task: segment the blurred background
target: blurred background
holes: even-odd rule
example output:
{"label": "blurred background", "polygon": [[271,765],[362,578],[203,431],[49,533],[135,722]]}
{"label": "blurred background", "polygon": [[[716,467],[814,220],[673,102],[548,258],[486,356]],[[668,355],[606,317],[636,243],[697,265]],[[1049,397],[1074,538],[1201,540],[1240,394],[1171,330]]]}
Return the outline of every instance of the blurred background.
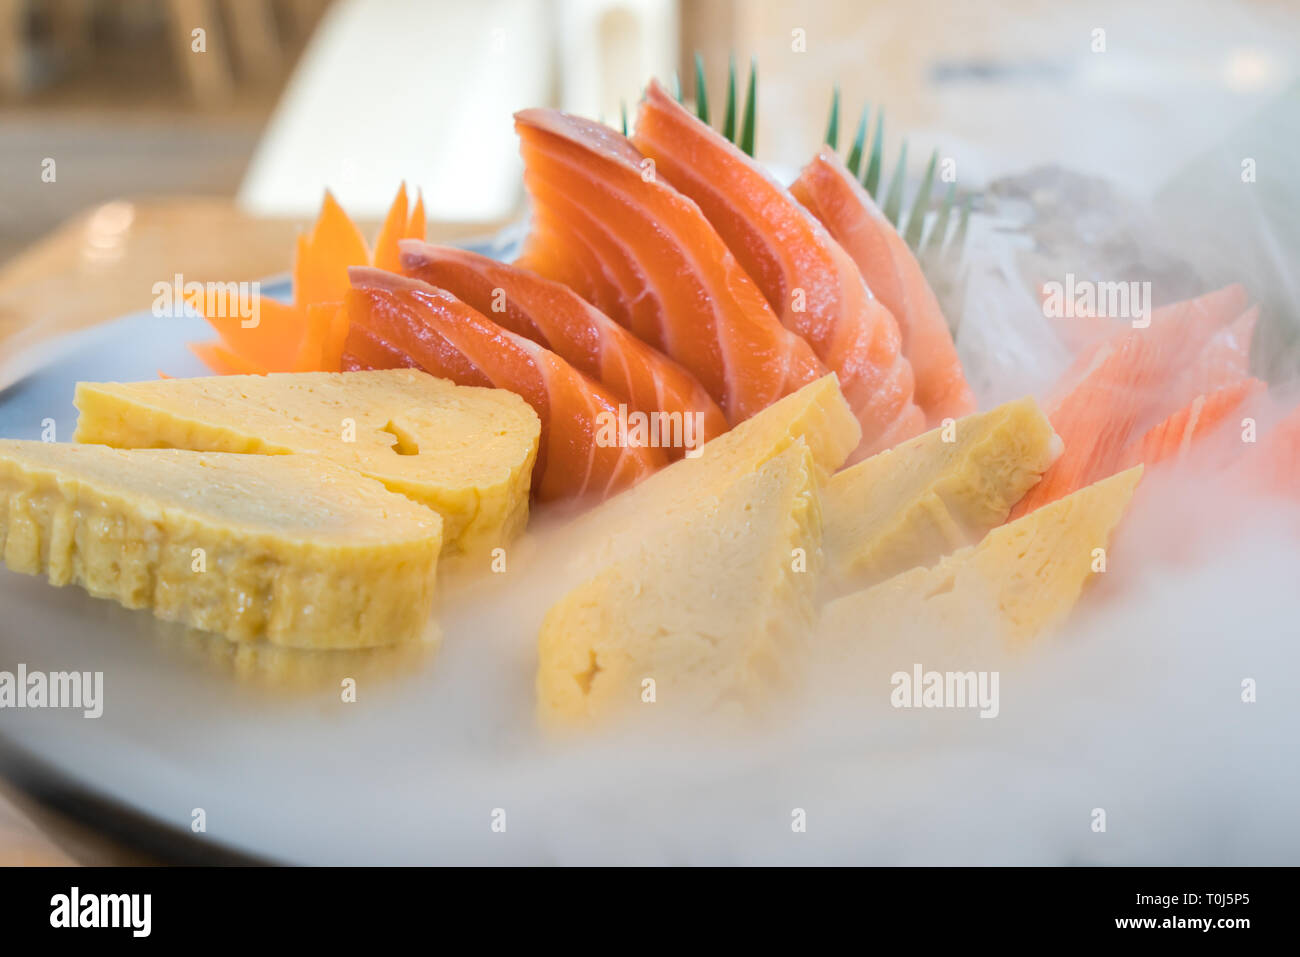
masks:
{"label": "blurred background", "polygon": [[[751,60],[757,64],[757,153],[780,177],[792,177],[822,140],[833,86],[841,88],[843,149],[867,105],[873,127],[883,110],[886,170],[891,172],[905,136],[910,149],[905,175],[917,179],[933,149],[952,163],[960,190],[1030,199],[1038,213],[1067,170],[1071,196],[1110,221],[1138,200],[1180,239],[1204,237],[1204,274],[1226,245],[1247,247],[1231,276],[1273,286],[1295,301],[1289,254],[1300,247],[1300,217],[1290,173],[1300,140],[1296,88],[1300,59],[1300,5],[1293,0],[996,0],[475,0],[0,0],[0,352],[22,341],[12,335],[36,323],[54,333],[146,306],[153,282],[178,272],[198,281],[258,279],[288,269],[294,231],[311,219],[327,186],[363,224],[378,221],[402,179],[423,191],[435,241],[490,233],[524,213],[520,171],[510,113],[544,103],[619,124],[624,107],[632,117],[646,78],[678,79],[688,102],[696,98],[694,55],[701,54],[718,123],[730,55],[735,56],[743,94]],[[1099,239],[1077,204],[1066,209],[1073,246],[1090,249]],[[1258,188],[1242,204],[1242,158],[1258,161]],[[1004,179],[1046,169],[1055,172],[1007,184]],[[1224,221],[1245,218],[1226,244]],[[1170,282],[1165,299],[1186,291]],[[1142,263],[1146,275],[1171,271]]]}
{"label": "blurred background", "polygon": [[[831,87],[840,84],[848,125],[863,105],[885,106],[889,136],[909,135],[920,163],[933,145],[957,159],[960,178],[973,182],[1045,161],[1058,161],[1139,189],[1157,187],[1187,159],[1295,80],[1300,6],[1291,0],[1184,0],[1138,4],[1117,0],[1071,4],[1053,0],[1006,0],[998,4],[935,0],[483,0],[471,4],[439,0],[0,0],[0,155],[7,202],[0,204],[0,260],[7,259],[65,219],[97,202],[129,196],[186,195],[237,197],[241,208],[261,215],[306,217],[328,185],[357,217],[380,216],[402,177],[421,187],[435,219],[490,223],[515,215],[522,201],[510,111],[545,103],[615,122],[624,103],[633,111],[646,77],[679,74],[687,98],[694,97],[693,52],[702,52],[719,109],[728,55],[758,60],[759,157],[789,172],[805,161],[825,127]],[[42,163],[56,161],[56,182],[42,182]]]}

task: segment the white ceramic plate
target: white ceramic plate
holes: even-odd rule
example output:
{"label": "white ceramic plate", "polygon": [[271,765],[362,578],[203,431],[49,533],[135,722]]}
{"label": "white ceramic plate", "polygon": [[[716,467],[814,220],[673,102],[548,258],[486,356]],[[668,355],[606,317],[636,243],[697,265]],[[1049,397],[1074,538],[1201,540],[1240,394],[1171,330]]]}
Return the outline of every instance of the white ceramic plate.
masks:
{"label": "white ceramic plate", "polygon": [[[533,723],[534,642],[546,587],[528,564],[451,595],[442,614],[444,642],[436,654],[261,658],[84,594],[0,569],[0,670],[103,672],[103,716],[51,710],[0,710],[2,753],[39,788],[57,787],[123,808],[213,856],[224,851],[295,863],[1296,863],[1300,679],[1294,541],[1256,539],[1241,554],[1226,548],[1221,568],[1127,570],[1116,584],[1134,597],[1121,611],[1104,602],[1082,613],[1073,638],[1044,651],[1032,671],[1003,680],[1000,718],[890,710],[887,684],[863,679],[861,707],[807,714],[760,735],[672,742],[650,737],[561,745],[542,739]],[[184,343],[209,336],[202,321],[136,315],[66,339],[38,372],[0,396],[0,436],[36,439],[50,417],[65,441],[74,429],[73,386],[78,379],[125,380],[203,373]],[[1244,706],[1237,686],[1246,675],[1261,680],[1260,702]],[[357,702],[341,701],[344,678],[357,680]],[[1091,829],[1095,807],[1109,814],[1106,833]],[[1250,567],[1224,594],[1225,569]],[[791,828],[803,811],[808,830]],[[191,829],[201,809],[205,831]]]}

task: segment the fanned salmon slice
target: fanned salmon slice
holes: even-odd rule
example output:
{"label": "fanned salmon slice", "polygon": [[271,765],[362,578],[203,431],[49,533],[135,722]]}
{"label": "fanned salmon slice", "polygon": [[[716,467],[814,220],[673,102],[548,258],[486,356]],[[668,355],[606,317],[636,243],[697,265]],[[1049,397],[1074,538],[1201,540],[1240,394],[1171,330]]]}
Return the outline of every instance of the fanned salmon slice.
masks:
{"label": "fanned salmon slice", "polygon": [[503,328],[451,294],[426,283],[364,266],[349,270],[352,288],[347,295],[346,308],[351,327],[363,327],[416,361],[424,370],[462,385],[492,386],[516,392],[535,409],[541,421],[541,438],[532,486],[539,500],[591,498],[602,499],[632,485],[668,462],[663,449],[606,441],[601,438],[602,422],[618,422],[618,399],[603,386],[578,371],[550,350]]}
{"label": "fanned salmon slice", "polygon": [[1255,456],[1244,460],[1244,466],[1254,481],[1262,485],[1268,490],[1300,501],[1300,406],[1298,406],[1272,429],[1259,444]]}
{"label": "fanned salmon slice", "polygon": [[1214,333],[1180,377],[1176,390],[1181,395],[1195,395],[1238,383],[1250,377],[1250,357],[1254,331],[1259,315],[1259,306],[1252,307]]}
{"label": "fanned salmon slice", "polygon": [[1131,445],[1121,462],[1120,469],[1140,463],[1150,466],[1169,460],[1179,460],[1185,457],[1192,444],[1213,432],[1236,410],[1252,396],[1264,390],[1267,385],[1258,379],[1249,378],[1196,397],[1188,404],[1151,429]]}
{"label": "fanned salmon slice", "polygon": [[[401,284],[401,277],[386,272],[362,268],[352,278],[354,285],[345,300],[345,312],[349,321],[349,333],[345,350],[383,361],[383,350],[409,357],[423,370],[461,385],[489,388],[495,385],[486,371],[452,341],[443,335],[440,326],[428,317],[435,307],[418,299],[413,293],[419,287]],[[357,295],[358,289],[367,294],[366,299]]]}
{"label": "fanned salmon slice", "polygon": [[1152,340],[1131,331],[1111,347],[1084,381],[1051,411],[1048,418],[1064,445],[1062,454],[1010,513],[1010,521],[1116,472],[1123,455],[1137,428],[1140,410],[1146,406],[1145,391],[1151,387],[1155,371],[1161,367],[1161,351]]}
{"label": "fanned salmon slice", "polygon": [[342,357],[342,371],[377,370],[400,368],[419,368],[419,363],[372,330],[357,324],[350,324]]}
{"label": "fanned salmon slice", "polygon": [[675,434],[682,440],[669,446],[669,457],[680,458],[688,445],[691,449],[728,430],[727,421],[716,404],[692,374],[632,334],[567,287],[524,269],[468,251],[414,241],[401,242],[401,263],[404,274],[442,288],[510,331],[543,345],[580,371],[602,383],[617,396],[627,401],[629,409],[663,421],[678,423]]}
{"label": "fanned salmon slice", "polygon": [[[1109,337],[1094,342],[1081,352],[1057,384],[1055,395],[1062,398],[1073,390],[1115,350],[1117,344],[1131,333],[1148,337],[1167,358],[1153,373],[1161,376],[1149,383],[1154,394],[1157,386],[1165,385],[1206,346],[1217,333],[1247,310],[1248,296],[1242,285],[1234,284],[1192,299],[1169,304],[1153,310],[1148,327],[1124,329]],[[1246,351],[1250,347],[1247,336]]]}
{"label": "fanned salmon slice", "polygon": [[[549,278],[571,283],[580,295],[604,308],[615,320],[694,374],[733,425],[827,372],[809,344],[783,327],[758,289],[695,204],[664,181],[625,137],[602,125],[553,110],[526,110],[515,115],[525,167],[525,183],[533,201],[538,228],[529,237],[519,264]],[[590,259],[602,272],[566,265],[571,247]],[[604,271],[619,270],[623,282],[638,285],[618,290],[617,302]],[[586,215],[582,221],[570,214],[575,208]]]}
{"label": "fanned salmon slice", "polygon": [[[1052,405],[1049,419],[1066,446],[1063,454],[1012,512],[1012,519],[1116,472],[1124,461],[1131,441],[1159,423],[1174,408],[1195,400],[1195,395],[1207,391],[1195,376],[1198,361],[1220,330],[1237,316],[1247,320],[1249,313],[1243,315],[1245,292],[1240,286],[1229,286],[1201,297],[1155,309],[1148,327],[1131,329],[1102,342],[1081,356],[1064,380],[1076,384]],[[1190,399],[1177,387],[1180,380],[1192,382],[1197,391]]]}
{"label": "fanned salmon slice", "polygon": [[824,147],[802,172],[789,190],[824,226],[855,263],[870,290],[893,315],[901,331],[903,354],[912,366],[916,404],[925,412],[929,426],[939,425],[944,418],[959,418],[975,411],[975,399],[966,380],[949,327],[937,299],[910,247],[834,151]]}
{"label": "fanned salmon slice", "polygon": [[[521,257],[521,264],[545,263],[534,254],[543,246],[569,260],[585,252],[592,257],[586,271],[594,286],[575,286],[571,265],[543,267],[546,272],[585,292],[588,287],[611,315],[643,341],[673,357],[696,376],[709,393],[721,403],[733,425],[801,385],[804,379],[820,377],[826,371],[806,342],[783,329],[750,279],[738,268],[727,279],[735,283],[716,295],[706,287],[684,288],[681,283],[690,283],[696,266],[675,247],[673,237],[661,237],[650,249],[628,250],[616,228],[607,228],[606,223],[616,218],[624,229],[637,213],[627,207],[599,219],[570,199],[564,187],[557,187],[544,175],[534,176],[531,190],[536,200],[548,202],[552,215],[539,217],[529,243],[534,258]],[[750,311],[741,323],[723,322],[724,336],[694,331],[708,326],[680,322],[693,311],[704,324],[720,305],[724,312],[737,302]],[[653,283],[671,282],[669,296],[660,295]],[[656,224],[646,221],[638,231],[643,236],[651,236]],[[747,321],[754,316],[764,317],[760,324]]]}
{"label": "fanned salmon slice", "polygon": [[[612,318],[623,309],[623,303],[630,300],[616,286],[609,266],[601,262],[593,249],[579,233],[567,229],[563,223],[557,221],[557,209],[534,210],[529,243],[534,246],[532,260],[546,266],[546,277],[572,289],[582,291],[584,300],[590,302],[603,313]],[[526,268],[522,259],[513,263],[519,268]],[[543,255],[563,249],[563,255]],[[620,323],[632,331],[627,323]]]}
{"label": "fanned salmon slice", "polygon": [[813,217],[760,166],[728,140],[682,107],[655,81],[651,82],[639,112],[633,144],[656,163],[657,172],[694,201],[756,284],[784,326],[807,341],[820,359],[836,374],[843,392],[863,428],[863,442],[856,459],[887,448],[924,431],[925,417],[913,402],[913,371],[903,353],[903,341],[895,318],[872,294],[854,261]]}
{"label": "fanned salmon slice", "polygon": [[625,247],[616,228],[611,228],[582,203],[571,198],[563,185],[558,185],[544,169],[532,177],[532,194],[546,199],[546,208],[535,213],[533,229],[518,265],[526,268],[524,257],[546,265],[547,274],[577,290],[591,292],[590,300],[639,338],[666,354],[671,341],[675,350],[689,354],[695,367],[722,370],[724,360],[718,339],[683,336],[678,342],[668,338],[678,331],[664,326],[664,315],[668,305],[652,286],[653,276],[637,259],[637,253]]}

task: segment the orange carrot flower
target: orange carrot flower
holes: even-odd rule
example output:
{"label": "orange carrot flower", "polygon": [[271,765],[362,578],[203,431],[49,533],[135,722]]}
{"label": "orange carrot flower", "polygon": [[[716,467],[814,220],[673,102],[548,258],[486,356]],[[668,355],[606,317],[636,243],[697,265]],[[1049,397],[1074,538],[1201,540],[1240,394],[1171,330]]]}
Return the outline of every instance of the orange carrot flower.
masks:
{"label": "orange carrot flower", "polygon": [[189,345],[192,352],[217,374],[265,374],[269,372],[340,371],[348,318],[341,306],[349,286],[347,269],[352,266],[371,265],[395,272],[399,267],[399,240],[409,238],[425,238],[426,224],[422,197],[418,196],[408,215],[408,192],[403,182],[390,208],[372,253],[359,229],[327,190],[317,219],[309,231],[299,235],[292,275],[294,302],[287,304],[259,295],[256,303],[258,323],[248,328],[240,315],[221,316],[208,307],[200,293],[186,299],[218,333],[219,339]]}

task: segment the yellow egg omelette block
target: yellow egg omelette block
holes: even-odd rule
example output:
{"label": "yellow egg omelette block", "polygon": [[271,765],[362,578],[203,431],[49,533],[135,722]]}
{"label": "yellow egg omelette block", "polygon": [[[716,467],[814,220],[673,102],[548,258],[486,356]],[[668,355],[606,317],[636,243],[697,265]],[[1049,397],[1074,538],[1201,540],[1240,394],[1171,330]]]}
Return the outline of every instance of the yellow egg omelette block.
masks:
{"label": "yellow egg omelette block", "polygon": [[860,441],[861,427],[841,392],[834,374],[811,382],[702,446],[698,456],[683,458],[653,474],[634,487],[593,508],[573,522],[569,532],[570,544],[560,546],[575,555],[574,565],[581,569],[601,566],[613,560],[680,511],[692,509],[699,497],[720,493],[739,478],[751,474],[800,439],[808,449],[821,478],[840,467]]}
{"label": "yellow egg omelette block", "polygon": [[838,589],[866,587],[912,567],[930,565],[949,552],[980,540],[989,530],[1004,522],[1015,504],[1060,454],[1062,444],[1034,399],[1028,397],[968,416],[923,434],[834,474],[824,492],[825,536],[829,577]]}
{"label": "yellow egg omelette block", "polygon": [[1084,488],[991,531],[979,544],[956,551],[930,568],[916,568],[828,603],[823,610],[818,642],[851,650],[854,646],[902,648],[929,661],[978,646],[1012,651],[1064,624],[1090,576],[1101,569],[1109,539],[1122,516],[1142,475],[1141,465]]}
{"label": "yellow egg omelette block", "polygon": [[74,441],[124,448],[167,448],[265,454],[305,453],[327,458],[439,512],[444,522],[444,554],[479,558],[514,538],[527,523],[529,491],[540,431],[539,417],[519,396],[504,390],[459,386],[416,369],[380,371],[291,373],[256,376],[224,376],[125,383],[78,383],[74,400],[80,413]]}
{"label": "yellow egg omelette block", "polygon": [[822,562],[816,462],[807,445],[799,438],[755,471],[740,477],[725,488],[702,491],[695,504],[640,541],[639,547],[566,595],[550,609],[540,630],[537,687],[540,721],[551,728],[607,722],[641,708],[641,717],[693,716],[711,712],[751,713],[800,672],[815,616],[814,591]]}
{"label": "yellow egg omelette block", "polygon": [[79,584],[96,597],[113,599],[128,608],[150,608],[157,616],[242,641],[264,640],[278,645],[309,648],[363,648],[411,641],[425,634],[433,606],[442,521],[436,513],[347,468],[313,456],[269,456],[165,450],[116,450],[105,446],[0,440],[0,552],[7,567],[26,574],[46,574],[53,585]]}

